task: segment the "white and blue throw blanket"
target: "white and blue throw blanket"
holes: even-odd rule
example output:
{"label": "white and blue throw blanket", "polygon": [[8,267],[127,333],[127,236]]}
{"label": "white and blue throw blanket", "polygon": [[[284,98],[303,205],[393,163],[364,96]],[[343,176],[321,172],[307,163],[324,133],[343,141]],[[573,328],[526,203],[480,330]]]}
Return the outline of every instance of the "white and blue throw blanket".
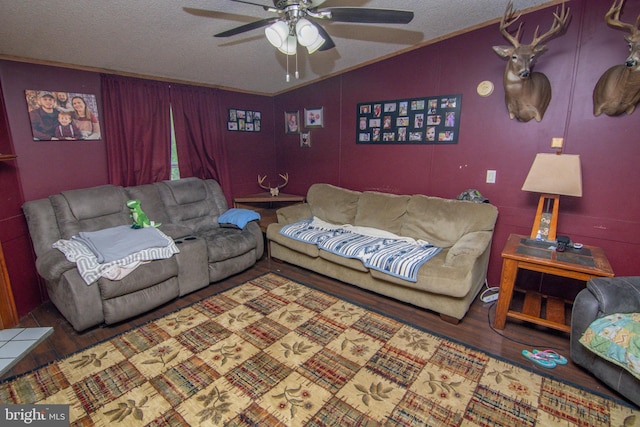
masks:
{"label": "white and blue throw blanket", "polygon": [[360,227],[348,225],[334,225],[316,218],[309,219],[286,225],[280,230],[280,234],[296,240],[317,245],[321,249],[344,257],[360,259],[366,267],[413,282],[417,282],[417,273],[419,268],[442,250],[426,242],[396,235],[388,232],[368,227]]}
{"label": "white and blue throw blanket", "polygon": [[120,280],[143,263],[158,259],[166,259],[179,252],[173,240],[156,228],[150,228],[134,229],[129,226],[120,226],[93,232],[82,232],[69,240],[61,239],[54,243],[52,247],[61,251],[69,262],[76,263],[79,274],[88,285],[103,277],[113,280]]}

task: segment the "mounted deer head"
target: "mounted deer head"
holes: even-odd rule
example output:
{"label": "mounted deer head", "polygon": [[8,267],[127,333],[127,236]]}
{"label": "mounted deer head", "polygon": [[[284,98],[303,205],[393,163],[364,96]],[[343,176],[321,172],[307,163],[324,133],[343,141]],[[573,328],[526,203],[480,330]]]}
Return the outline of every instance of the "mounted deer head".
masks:
{"label": "mounted deer head", "polygon": [[274,188],[270,188],[270,182],[268,187],[263,184],[267,176],[261,177],[258,173],[258,185],[262,188],[269,191],[272,197],[275,197],[279,195],[279,190],[288,184],[288,173],[283,173],[285,174],[279,174],[279,175],[284,181],[284,183]]}
{"label": "mounted deer head", "polygon": [[629,35],[624,37],[629,45],[630,53],[624,64],[616,65],[610,68],[601,76],[594,89],[593,95],[594,109],[594,115],[598,116],[602,113],[611,116],[616,116],[625,112],[630,115],[635,109],[636,105],[640,99],[640,14],[636,19],[635,25],[624,23],[619,19],[624,0],[614,0],[613,5],[605,15],[605,21],[612,27],[628,31]]}
{"label": "mounted deer head", "polygon": [[515,35],[510,34],[507,29],[521,17],[519,13],[516,17],[512,2],[510,0],[500,23],[500,32],[511,44],[511,46],[493,46],[493,50],[500,56],[508,59],[503,78],[506,105],[509,112],[510,119],[516,118],[520,121],[527,122],[534,118],[538,123],[542,120],[551,98],[551,86],[549,80],[544,74],[530,71],[535,58],[545,52],[547,47],[541,43],[562,32],[567,22],[569,14],[569,9],[565,9],[563,2],[560,14],[556,8],[553,25],[545,34],[538,35],[539,27],[536,28],[531,44],[520,44],[519,40],[522,24],[521,22]]}

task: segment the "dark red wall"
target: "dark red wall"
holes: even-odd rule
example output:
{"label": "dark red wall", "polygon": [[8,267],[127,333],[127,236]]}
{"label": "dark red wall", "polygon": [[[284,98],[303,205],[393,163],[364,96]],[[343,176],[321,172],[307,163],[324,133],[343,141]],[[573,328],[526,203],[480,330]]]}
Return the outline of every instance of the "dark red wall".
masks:
{"label": "dark red wall", "polygon": [[[0,61],[0,81],[2,85],[15,152],[18,156],[17,162],[20,169],[20,179],[26,200],[38,199],[63,190],[88,187],[107,183],[107,170],[105,140],[79,142],[57,141],[33,141],[25,99],[25,89],[44,89],[92,94],[96,95],[99,107],[101,106],[100,75],[95,73],[23,63]],[[102,121],[102,110],[98,114]]]}
{"label": "dark red wall", "polygon": [[[21,210],[22,198],[17,159],[6,161],[0,161],[0,238],[10,279],[16,307],[36,307],[45,297],[45,291],[40,287],[37,274],[33,267],[33,258],[31,248],[31,244]],[[13,155],[14,151],[8,127],[8,120],[1,86],[0,89],[0,153]]]}
{"label": "dark red wall", "polygon": [[[603,18],[611,2],[569,1],[572,18],[567,33],[548,42],[549,51],[541,56],[535,69],[548,75],[553,87],[553,98],[542,122],[520,123],[509,119],[503,100],[502,78],[505,62],[492,51],[491,46],[506,44],[496,24],[274,97],[220,91],[219,114],[225,123],[228,108],[254,109],[263,113],[261,133],[222,132],[229,159],[233,196],[260,191],[256,183],[257,173],[273,176],[287,171],[291,178],[285,192],[303,194],[313,182],[327,182],[358,190],[376,190],[397,193],[418,193],[453,198],[466,188],[478,188],[500,211],[490,260],[489,283],[497,286],[501,269],[500,251],[509,233],[529,234],[538,196],[519,190],[536,153],[550,151],[551,137],[565,137],[565,153],[582,155],[584,197],[561,197],[559,232],[581,242],[603,246],[617,275],[639,275],[636,264],[640,254],[640,202],[637,186],[640,181],[639,112],[619,117],[593,117],[591,95],[598,78],[609,67],[623,62],[628,54],[623,32],[607,27]],[[0,234],[20,315],[24,314],[41,300],[27,233],[19,207],[23,202],[63,190],[107,183],[105,140],[96,143],[32,142],[23,90],[42,87],[100,95],[100,76],[94,73],[0,60],[0,80],[10,134],[0,132],[0,152],[8,143],[19,157],[17,161],[0,164],[3,200],[0,209]],[[462,113],[458,145],[378,146],[356,144],[356,103],[445,94],[462,93]],[[324,128],[311,130],[312,148],[300,148],[299,136],[284,134],[284,112],[307,108],[324,107]],[[528,42],[537,23],[545,31],[551,23],[551,8],[521,17],[525,24],[523,42]],[[484,99],[476,94],[476,85],[486,79],[497,85],[494,94]],[[639,2],[626,2],[623,20],[633,23],[640,12]],[[497,184],[485,184],[486,169],[497,170]]]}
{"label": "dark red wall", "polygon": [[[564,153],[581,154],[584,194],[582,198],[561,197],[559,233],[569,235],[574,241],[603,246],[617,275],[640,274],[636,261],[640,255],[640,198],[636,194],[640,181],[639,112],[619,117],[593,116],[591,96],[598,78],[610,66],[624,62],[628,51],[623,32],[608,27],[603,20],[611,2],[604,2],[571,1],[571,23],[565,34],[548,42],[549,51],[540,57],[535,69],[548,75],[553,88],[553,97],[542,122],[521,123],[510,119],[505,107],[502,80],[505,62],[492,51],[491,46],[507,44],[500,34],[496,24],[278,96],[275,101],[276,119],[282,121],[277,112],[323,106],[327,125],[322,129],[311,129],[312,148],[300,148],[296,136],[284,134],[284,123],[276,125],[277,170],[290,172],[289,191],[303,194],[312,182],[324,181],[356,190],[377,190],[398,193],[418,193],[453,198],[467,188],[478,188],[500,211],[493,244],[489,275],[490,285],[498,285],[501,266],[500,251],[510,233],[529,234],[539,196],[520,190],[536,152],[554,152],[550,147],[552,137],[565,137]],[[459,144],[452,145],[356,145],[356,104],[362,102],[389,100],[454,93],[463,94]],[[544,31],[551,26],[553,7],[521,17],[524,24],[522,41],[528,43],[537,24]],[[476,94],[476,85],[483,80],[491,80],[496,86],[494,93],[485,99]],[[622,19],[633,23],[640,12],[640,3],[627,1]],[[497,183],[485,184],[487,169],[497,170]]]}
{"label": "dark red wall", "polygon": [[223,134],[229,162],[229,172],[231,176],[232,196],[246,195],[262,191],[257,184],[257,175],[273,174],[275,169],[274,128],[273,98],[227,91],[220,91],[220,116],[225,122],[224,127],[228,118],[228,110],[232,108],[259,111],[262,117],[260,132],[241,132],[224,130]]}

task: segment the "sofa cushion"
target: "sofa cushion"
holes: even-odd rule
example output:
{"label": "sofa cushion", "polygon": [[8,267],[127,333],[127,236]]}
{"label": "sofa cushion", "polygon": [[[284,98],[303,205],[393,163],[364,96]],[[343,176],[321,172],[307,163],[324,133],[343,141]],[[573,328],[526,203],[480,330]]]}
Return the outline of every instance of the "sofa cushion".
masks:
{"label": "sofa cushion", "polygon": [[158,284],[178,275],[178,266],[175,257],[165,259],[152,261],[141,265],[125,277],[120,280],[113,281],[104,277],[99,278],[97,282],[99,287],[102,299],[105,300],[129,294],[147,288],[152,287]]}
{"label": "sofa cushion", "polygon": [[371,227],[389,231],[395,234],[400,234],[403,216],[405,215],[407,206],[410,196],[404,195],[397,195],[375,192],[363,192],[359,197],[356,216],[354,225]]}
{"label": "sofa cushion", "polygon": [[198,202],[206,199],[207,195],[203,181],[194,179],[184,179],[182,180],[172,181],[168,183],[168,187],[176,203],[181,205]]}
{"label": "sofa cushion", "polygon": [[281,234],[280,231],[285,224],[274,223],[269,225],[267,229],[267,238],[271,241],[278,243],[294,251],[302,253],[310,257],[315,258],[319,257],[319,250],[316,244],[307,243],[297,240],[295,240]]}
{"label": "sofa cushion", "polygon": [[198,236],[206,241],[208,254],[209,263],[213,263],[226,260],[235,257],[239,256],[255,249],[257,245],[254,235],[250,231],[228,228],[216,228],[200,234]]}
{"label": "sofa cushion", "polygon": [[497,216],[497,209],[492,205],[484,203],[480,204],[464,201],[445,199],[414,194],[408,202],[406,215],[404,216],[400,232],[401,235],[425,240],[439,247],[451,247],[464,235],[472,231],[489,231],[493,230]]}
{"label": "sofa cushion", "polygon": [[129,209],[126,205],[127,198],[123,188],[109,185],[91,188],[67,191],[49,197],[57,220],[61,238],[68,239],[82,231],[94,231],[131,223]]}
{"label": "sofa cushion", "polygon": [[358,202],[361,193],[354,191],[337,187],[329,184],[314,184],[308,189],[307,200],[310,206],[312,214],[321,219],[334,224],[354,224],[357,210]]}
{"label": "sofa cushion", "polygon": [[218,183],[212,180],[202,180],[195,178],[186,178],[179,180],[156,183],[162,201],[166,209],[167,214],[171,222],[187,226],[194,232],[201,232],[215,228],[219,228],[217,220],[219,215],[227,210],[226,200]]}
{"label": "sofa cushion", "polygon": [[144,184],[146,185],[141,185],[125,188],[128,200],[139,200],[141,209],[143,210],[150,220],[156,223],[166,224],[170,221],[159,194],[157,186],[152,184]]}
{"label": "sofa cushion", "polygon": [[92,188],[67,191],[61,193],[66,200],[72,213],[77,220],[91,219],[102,216],[119,213],[126,209],[126,205],[123,201],[125,197],[122,188],[110,185],[105,185]]}

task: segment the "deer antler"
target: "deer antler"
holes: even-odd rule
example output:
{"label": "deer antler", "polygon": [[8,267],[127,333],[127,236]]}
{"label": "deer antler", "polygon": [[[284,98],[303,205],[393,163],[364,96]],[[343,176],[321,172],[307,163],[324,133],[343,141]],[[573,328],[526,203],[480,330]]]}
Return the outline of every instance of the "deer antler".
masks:
{"label": "deer antler", "polygon": [[547,40],[558,33],[563,31],[569,16],[569,8],[565,9],[564,3],[562,3],[562,10],[558,14],[558,7],[556,10],[553,15],[554,15],[554,21],[551,27],[547,32],[540,36],[538,36],[539,26],[537,26],[535,31],[533,40],[531,44],[532,48],[536,46],[541,42]]}
{"label": "deer antler", "polygon": [[284,181],[285,182],[281,185],[277,186],[278,189],[282,188],[288,184],[288,180],[289,178],[288,173],[283,173],[285,174],[279,174],[279,175]]}
{"label": "deer antler", "polygon": [[522,23],[519,24],[518,29],[515,35],[510,34],[507,29],[510,26],[520,18],[521,14],[522,13],[518,13],[516,17],[512,1],[509,1],[507,7],[503,16],[501,20],[500,27],[500,32],[514,47],[518,47],[519,43],[520,31],[522,27]]}
{"label": "deer antler", "polygon": [[257,179],[259,187],[266,190],[270,190],[271,189],[267,186],[263,185],[265,178],[266,180],[267,175],[263,176],[265,177],[260,177],[259,173]]}
{"label": "deer antler", "polygon": [[625,30],[627,30],[632,34],[636,33],[640,24],[640,15],[637,17],[635,25],[636,26],[626,23],[620,21],[620,14],[622,7],[624,3],[624,0],[615,0],[612,6],[606,14],[605,19],[606,23],[613,27]]}
{"label": "deer antler", "polygon": [[269,190],[270,194],[275,197],[279,195],[279,189],[282,188],[288,184],[288,173],[283,173],[285,174],[279,174],[279,175],[284,181],[284,183],[275,187],[269,187],[264,185],[263,183],[267,176],[261,177],[258,173],[258,185],[262,188],[266,190]]}

